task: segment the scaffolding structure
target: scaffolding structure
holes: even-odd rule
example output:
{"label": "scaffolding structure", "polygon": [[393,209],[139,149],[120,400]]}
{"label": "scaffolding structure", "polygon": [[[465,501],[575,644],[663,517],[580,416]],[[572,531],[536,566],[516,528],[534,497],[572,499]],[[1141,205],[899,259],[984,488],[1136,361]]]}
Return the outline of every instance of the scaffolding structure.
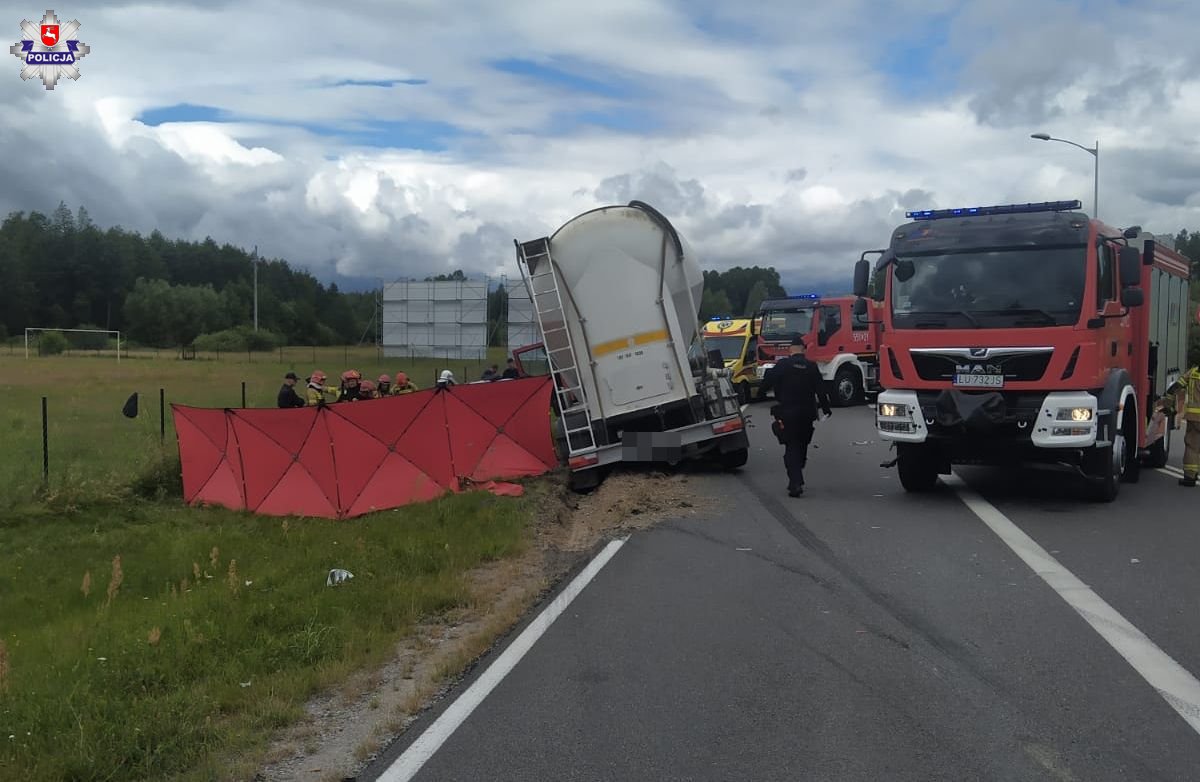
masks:
{"label": "scaffolding structure", "polygon": [[[383,283],[378,300],[376,323],[378,342],[385,357],[415,358],[424,357],[451,360],[481,361],[486,359],[488,347],[494,340],[495,333],[503,328],[508,339],[500,340],[510,354],[513,349],[540,341],[532,304],[524,287],[519,280],[513,286],[506,275],[477,280],[428,281],[404,280]],[[507,306],[502,307],[495,322],[489,323],[488,297],[499,288],[505,289]]]}

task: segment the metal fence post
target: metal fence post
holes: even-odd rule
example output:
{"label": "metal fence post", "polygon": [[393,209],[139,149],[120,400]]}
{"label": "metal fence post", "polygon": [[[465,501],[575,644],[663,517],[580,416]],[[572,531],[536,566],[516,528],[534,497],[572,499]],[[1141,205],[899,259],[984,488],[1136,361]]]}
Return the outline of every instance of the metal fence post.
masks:
{"label": "metal fence post", "polygon": [[165,444],[165,389],[160,387],[160,442]]}
{"label": "metal fence post", "polygon": [[42,433],[43,455],[43,484],[48,487],[49,472],[48,461],[48,399],[44,395],[41,400],[42,406]]}
{"label": "metal fence post", "polygon": [[245,381],[241,381],[241,407],[246,409],[246,385]]}

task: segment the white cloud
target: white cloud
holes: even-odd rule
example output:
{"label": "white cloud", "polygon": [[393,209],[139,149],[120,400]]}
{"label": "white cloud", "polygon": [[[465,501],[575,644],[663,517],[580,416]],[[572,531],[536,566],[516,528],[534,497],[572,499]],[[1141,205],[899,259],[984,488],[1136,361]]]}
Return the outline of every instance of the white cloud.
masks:
{"label": "white cloud", "polygon": [[[64,81],[51,93],[17,78],[18,60],[0,81],[0,173],[6,180],[0,210],[52,210],[59,200],[85,205],[99,223],[190,238],[210,235],[329,274],[415,277],[460,266],[478,273],[512,272],[512,240],[543,236],[577,213],[607,202],[644,198],[677,222],[709,267],[771,263],[795,281],[839,279],[861,250],[880,246],[906,209],[1078,197],[1091,207],[1092,159],[1080,151],[1027,138],[1042,130],[1087,144],[1101,138],[1101,210],[1107,220],[1163,231],[1200,227],[1200,173],[1194,133],[1200,114],[1190,37],[1200,9],[1168,2],[1141,8],[1016,0],[1011,4],[846,2],[804,10],[783,2],[737,6],[646,0],[585,4],[530,2],[367,3],[345,13],[317,3],[160,4],[79,9],[80,38],[92,46],[78,82]],[[361,144],[374,122],[416,122],[460,129],[439,152]],[[611,88],[588,92],[499,71],[488,64],[514,58],[575,71]],[[215,107],[242,117],[237,121],[142,125],[139,112],[182,103]],[[633,124],[626,132],[570,121],[584,112]],[[331,86],[339,81],[426,80],[423,84]],[[311,131],[343,128],[346,138]]]}

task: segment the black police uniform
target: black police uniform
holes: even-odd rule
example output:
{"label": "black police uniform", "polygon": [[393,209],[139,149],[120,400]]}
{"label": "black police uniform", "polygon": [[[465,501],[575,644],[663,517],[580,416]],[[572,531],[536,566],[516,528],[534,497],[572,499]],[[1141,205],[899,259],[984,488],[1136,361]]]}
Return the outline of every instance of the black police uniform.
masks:
{"label": "black police uniform", "polygon": [[803,471],[807,462],[807,450],[812,438],[819,407],[827,415],[831,414],[831,402],[822,377],[816,364],[801,356],[791,355],[781,359],[765,373],[761,389],[763,394],[773,389],[778,403],[770,409],[775,422],[772,427],[781,443],[785,445],[784,460],[789,480],[788,492],[793,496],[800,495],[804,482]]}
{"label": "black police uniform", "polygon": [[300,397],[293,386],[285,383],[281,387],[277,399],[277,404],[279,408],[285,408],[304,407],[306,403],[304,399]]}

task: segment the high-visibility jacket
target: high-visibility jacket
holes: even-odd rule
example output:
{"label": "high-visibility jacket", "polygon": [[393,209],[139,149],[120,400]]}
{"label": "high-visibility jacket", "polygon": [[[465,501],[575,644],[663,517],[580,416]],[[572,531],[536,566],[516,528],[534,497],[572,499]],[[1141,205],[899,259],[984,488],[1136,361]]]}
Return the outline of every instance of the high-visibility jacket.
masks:
{"label": "high-visibility jacket", "polygon": [[337,395],[339,388],[324,386],[315,386],[310,383],[306,388],[306,401],[308,406],[314,406],[323,401],[328,401],[325,395]]}
{"label": "high-visibility jacket", "polygon": [[1182,408],[1179,412],[1183,414],[1186,420],[1200,422],[1200,365],[1191,368],[1177,379],[1168,390],[1168,394],[1177,394],[1182,396]]}
{"label": "high-visibility jacket", "polygon": [[402,385],[397,384],[393,385],[390,393],[393,395],[407,394],[419,390],[417,386],[410,379],[406,384]]}

